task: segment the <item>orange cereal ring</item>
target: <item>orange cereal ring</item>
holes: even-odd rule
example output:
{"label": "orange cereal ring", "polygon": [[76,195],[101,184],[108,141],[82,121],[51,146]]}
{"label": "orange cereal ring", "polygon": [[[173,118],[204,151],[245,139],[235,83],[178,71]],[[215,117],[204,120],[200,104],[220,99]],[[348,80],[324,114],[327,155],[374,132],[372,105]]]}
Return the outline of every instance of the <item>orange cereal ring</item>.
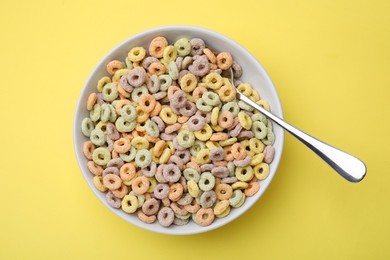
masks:
{"label": "orange cereal ring", "polygon": [[231,151],[232,146],[231,145],[229,146],[225,146],[224,148],[226,156],[225,155],[225,160],[228,161],[233,161],[234,159],[233,155]]}
{"label": "orange cereal ring", "polygon": [[[140,195],[146,193],[149,188],[150,184],[149,180],[147,177],[143,176],[138,176],[140,177],[136,177],[132,183],[131,187],[135,194]],[[142,174],[143,174],[142,170],[141,173]]]}
{"label": "orange cereal ring", "polygon": [[151,42],[149,46],[149,54],[153,57],[157,58],[161,58],[163,57],[164,49],[168,46],[168,42],[166,38],[164,37],[161,36],[154,38]]}
{"label": "orange cereal ring", "polygon": [[[210,63],[215,64],[217,61],[215,54],[209,49],[208,48],[204,48],[203,51],[203,52],[206,56],[210,62]],[[211,70],[211,67],[210,68]]]}
{"label": "orange cereal ring", "polygon": [[167,197],[161,200],[161,201],[163,205],[163,206],[168,207],[169,207],[171,202],[169,198]]}
{"label": "orange cereal ring", "polygon": [[218,186],[217,184],[215,190],[217,198],[220,200],[226,200],[230,199],[233,193],[233,189],[230,185],[226,184],[219,184]]}
{"label": "orange cereal ring", "polygon": [[92,160],[92,154],[95,149],[95,145],[90,141],[87,141],[83,143],[83,152],[85,156],[88,160]]}
{"label": "orange cereal ring", "polygon": [[143,222],[149,224],[151,224],[155,222],[157,218],[156,215],[147,216],[146,214],[141,211],[143,210],[138,210],[137,213],[138,218]]}
{"label": "orange cereal ring", "polygon": [[125,68],[124,67],[124,66],[122,62],[118,60],[114,60],[110,61],[106,66],[106,69],[109,74],[112,75],[117,71],[117,70]]}
{"label": "orange cereal ring", "polygon": [[127,186],[123,183],[122,184],[119,189],[113,190],[112,189],[112,193],[113,193],[115,197],[122,199],[125,195],[127,195],[129,191]]}
{"label": "orange cereal ring", "polygon": [[159,141],[160,139],[157,137],[153,137],[148,134],[145,134],[144,136],[146,140],[150,143],[155,143]]}
{"label": "orange cereal ring", "polygon": [[153,96],[149,94],[145,94],[141,96],[139,100],[139,105],[142,110],[147,113],[151,113],[154,108],[156,104],[156,100],[155,100],[154,96]]}
{"label": "orange cereal ring", "polygon": [[216,58],[217,60],[217,64],[220,69],[225,70],[229,69],[232,65],[233,63],[233,59],[230,53],[226,52],[222,52],[218,54]]}
{"label": "orange cereal ring", "polygon": [[180,90],[181,89],[177,86],[173,86],[173,85],[169,87],[167,93],[169,99],[171,100],[173,95],[177,92],[176,91]]}
{"label": "orange cereal ring", "polygon": [[120,177],[118,175],[112,174],[107,174],[107,175],[103,177],[103,182],[104,186],[108,188],[110,190],[114,190],[118,189],[122,185],[122,181]]}
{"label": "orange cereal ring", "polygon": [[96,104],[97,98],[97,94],[95,93],[91,93],[88,98],[87,103],[87,110],[89,110],[89,111],[93,109],[94,105]]}
{"label": "orange cereal ring", "polygon": [[121,109],[126,105],[131,105],[131,101],[127,99],[122,99],[118,101],[117,100],[115,107],[116,112],[119,116],[121,113]]}
{"label": "orange cereal ring", "polygon": [[134,165],[130,163],[125,163],[120,169],[120,178],[124,181],[128,181],[132,180],[135,176],[136,172],[136,169]]}
{"label": "orange cereal ring", "polygon": [[149,117],[150,116],[149,113],[146,112],[142,110],[140,106],[138,106],[136,107],[137,115],[136,121],[139,123],[145,122]]}
{"label": "orange cereal ring", "polygon": [[239,160],[243,160],[246,156],[247,154],[245,150],[241,144],[239,143],[234,143],[231,148],[231,152],[234,158],[234,159]]}
{"label": "orange cereal ring", "polygon": [[229,162],[225,161],[216,161],[218,162],[214,162],[213,161],[214,165],[219,166],[223,166],[223,167],[227,166],[227,163]]}
{"label": "orange cereal ring", "polygon": [[211,224],[214,220],[215,216],[212,208],[200,208],[197,212],[195,218],[196,223],[202,226],[207,226]]}
{"label": "orange cereal ring", "polygon": [[194,101],[196,102],[199,98],[201,98],[204,93],[208,91],[207,90],[206,88],[202,86],[199,86],[195,88],[193,92]]}
{"label": "orange cereal ring", "polygon": [[195,163],[197,162],[191,161],[186,164],[186,168],[190,168],[195,169],[200,175],[201,171],[199,164]]}
{"label": "orange cereal ring", "polygon": [[150,118],[151,117],[159,115],[160,112],[162,108],[162,106],[160,102],[156,101],[156,104],[153,110],[150,114]]}
{"label": "orange cereal ring", "polygon": [[121,153],[125,153],[130,150],[131,146],[131,143],[129,139],[125,138],[120,138],[114,142],[113,148],[116,152]]}
{"label": "orange cereal ring", "polygon": [[88,161],[87,166],[90,172],[95,175],[100,176],[102,175],[103,171],[103,167],[102,167],[98,165],[94,162],[92,161]]}
{"label": "orange cereal ring", "polygon": [[249,182],[249,183],[247,188],[245,188],[244,193],[247,197],[250,197],[257,193],[260,187],[259,183],[256,181],[253,181]]}
{"label": "orange cereal ring", "polygon": [[170,208],[174,211],[174,213],[178,215],[183,216],[189,213],[188,212],[184,207],[185,206],[181,206],[176,203],[177,202],[173,202],[170,204]]}
{"label": "orange cereal ring", "polygon": [[225,102],[229,102],[233,100],[236,96],[236,90],[233,86],[229,85],[224,85],[217,91],[219,96],[221,100],[221,101]]}
{"label": "orange cereal ring", "polygon": [[211,141],[220,141],[227,140],[229,137],[229,135],[225,133],[219,132],[221,133],[215,133],[211,135],[210,140]]}
{"label": "orange cereal ring", "polygon": [[121,85],[120,82],[117,86],[117,89],[120,95],[121,99],[125,99],[130,98],[131,94],[126,91],[125,90]]}
{"label": "orange cereal ring", "polygon": [[234,121],[233,115],[230,111],[226,110],[221,112],[218,118],[218,123],[221,127],[226,129],[231,127],[233,125]]}
{"label": "orange cereal ring", "polygon": [[160,157],[162,153],[166,146],[166,142],[163,140],[159,140],[161,141],[156,142],[154,147],[153,154],[154,156],[159,157]]}
{"label": "orange cereal ring", "polygon": [[151,74],[155,74],[159,76],[160,75],[164,74],[166,70],[166,67],[160,62],[154,62],[150,64],[148,68],[148,72]]}
{"label": "orange cereal ring", "polygon": [[119,153],[114,150],[111,152],[111,156],[114,160],[114,158],[118,158],[119,157]]}
{"label": "orange cereal ring", "polygon": [[176,183],[172,185],[171,184],[168,198],[172,201],[177,201],[182,197],[183,193],[183,187],[180,183]]}

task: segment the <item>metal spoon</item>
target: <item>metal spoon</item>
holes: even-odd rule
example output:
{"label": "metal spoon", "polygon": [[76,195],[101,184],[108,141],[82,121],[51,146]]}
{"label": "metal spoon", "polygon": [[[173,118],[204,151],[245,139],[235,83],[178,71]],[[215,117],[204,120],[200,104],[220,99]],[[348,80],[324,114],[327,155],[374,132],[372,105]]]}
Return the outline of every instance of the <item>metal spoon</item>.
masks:
{"label": "metal spoon", "polygon": [[257,104],[237,90],[237,98],[251,106],[279,125],[298,139],[319,156],[328,164],[338,173],[347,180],[351,182],[357,182],[361,181],[364,177],[367,170],[365,164],[359,159],[349,154],[327,144],[313,137],[298,129],[276,116]]}

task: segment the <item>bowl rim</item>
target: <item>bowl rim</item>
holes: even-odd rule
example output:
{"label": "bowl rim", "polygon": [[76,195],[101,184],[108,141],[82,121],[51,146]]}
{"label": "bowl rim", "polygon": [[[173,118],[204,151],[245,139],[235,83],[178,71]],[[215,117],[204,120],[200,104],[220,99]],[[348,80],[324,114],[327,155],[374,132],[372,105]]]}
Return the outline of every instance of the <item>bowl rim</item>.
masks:
{"label": "bowl rim", "polygon": [[[149,224],[141,225],[141,221],[139,219],[140,225],[134,223],[125,218],[116,210],[107,206],[104,202],[96,193],[92,182],[87,179],[87,175],[82,168],[86,168],[79,159],[80,157],[84,156],[79,146],[76,141],[77,139],[76,135],[80,131],[77,120],[78,111],[82,110],[82,105],[84,101],[82,98],[87,91],[87,87],[95,74],[109,56],[121,49],[130,42],[136,39],[144,37],[151,34],[159,33],[160,31],[173,30],[181,30],[209,34],[228,42],[234,48],[246,53],[249,58],[255,63],[257,64],[267,83],[272,87],[271,91],[276,98],[277,102],[272,107],[276,107],[279,112],[277,116],[283,119],[283,112],[279,95],[276,88],[267,72],[259,61],[245,48],[237,42],[229,37],[219,32],[203,27],[188,25],[169,25],[165,26],[154,27],[135,34],[125,39],[108,51],[108,53],[102,58],[98,62],[88,76],[80,92],[74,112],[73,124],[72,128],[73,146],[75,153],[77,162],[80,170],[91,191],[108,210],[112,212],[124,221],[133,225],[141,229],[144,229],[156,233],[172,235],[189,235],[207,232],[218,228],[234,221],[251,208],[263,195],[270,185],[278,169],[283,152],[284,146],[284,132],[283,130],[278,138],[281,144],[279,156],[274,157],[273,164],[276,165],[273,174],[267,177],[271,179],[262,190],[258,198],[245,208],[240,210],[237,214],[228,221],[221,221],[205,227],[201,226],[198,229],[186,232],[165,228],[157,230],[153,228],[154,226]],[[275,122],[274,127],[280,127]]]}

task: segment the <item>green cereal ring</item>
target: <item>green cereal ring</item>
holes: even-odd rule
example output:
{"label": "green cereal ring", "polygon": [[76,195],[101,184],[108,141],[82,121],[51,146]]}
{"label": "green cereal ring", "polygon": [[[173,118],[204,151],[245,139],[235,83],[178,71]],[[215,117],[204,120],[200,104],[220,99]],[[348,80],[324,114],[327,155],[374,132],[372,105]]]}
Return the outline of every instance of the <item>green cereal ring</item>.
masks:
{"label": "green cereal ring", "polygon": [[168,71],[169,75],[172,79],[173,80],[177,80],[179,77],[179,73],[178,68],[175,61],[171,61],[168,65]]}
{"label": "green cereal ring", "polygon": [[133,147],[131,147],[129,151],[125,153],[119,153],[120,158],[124,161],[126,162],[130,162],[134,160],[135,157],[137,152],[135,148]]}
{"label": "green cereal ring", "polygon": [[111,83],[111,79],[107,76],[102,77],[100,80],[99,80],[97,84],[97,88],[98,92],[102,92],[103,88],[106,84]]}
{"label": "green cereal ring", "polygon": [[186,38],[180,38],[175,42],[174,47],[175,47],[178,54],[178,55],[183,57],[189,55],[191,51],[191,45],[188,39]]}
{"label": "green cereal ring", "polygon": [[121,132],[130,132],[134,130],[136,126],[137,122],[136,121],[132,121],[130,122],[123,119],[125,118],[121,117],[117,117],[119,118],[115,121],[115,125],[118,131]]}
{"label": "green cereal ring", "polygon": [[235,205],[231,207],[237,208],[240,207],[244,204],[246,197],[244,193],[243,193],[241,198],[240,201]]}
{"label": "green cereal ring", "polygon": [[147,133],[151,136],[154,137],[158,137],[160,133],[159,129],[157,125],[154,121],[150,120],[148,120],[145,124],[145,128]]}
{"label": "green cereal ring", "polygon": [[236,167],[234,163],[232,162],[234,161],[230,161],[227,163],[227,167],[229,172],[229,176],[231,177],[235,176],[235,171]]}
{"label": "green cereal ring", "polygon": [[221,103],[219,96],[214,92],[210,91],[206,91],[208,92],[203,93],[202,98],[206,104],[214,107],[220,105]]}
{"label": "green cereal ring", "polygon": [[196,157],[196,156],[200,150],[205,149],[203,148],[207,148],[206,147],[205,143],[199,140],[196,140],[193,145],[190,149],[190,152],[192,156]]}
{"label": "green cereal ring", "polygon": [[266,145],[273,145],[275,140],[275,137],[273,131],[269,128],[267,128],[267,133],[266,138],[261,139],[262,142]]}
{"label": "green cereal ring", "polygon": [[264,123],[266,125],[268,124],[268,120],[265,115],[261,114],[263,113],[258,112],[258,113],[253,114],[251,118],[253,122],[254,121],[260,121]]}
{"label": "green cereal ring", "polygon": [[116,118],[117,120],[117,115],[114,105],[110,104],[112,105],[109,105],[110,111],[110,117],[109,121],[111,122],[115,122]]}
{"label": "green cereal ring", "polygon": [[266,137],[267,135],[267,128],[265,124],[263,122],[259,121],[256,121],[252,123],[252,125],[251,129],[257,139],[262,139]]}
{"label": "green cereal ring", "polygon": [[127,56],[125,59],[126,69],[132,70],[134,68],[133,64],[129,59]]}
{"label": "green cereal ring", "polygon": [[167,89],[171,86],[172,82],[172,78],[169,76],[171,75],[163,74],[159,76],[158,75],[158,79],[160,82],[160,90],[163,91],[167,91]]}
{"label": "green cereal ring", "polygon": [[139,100],[142,95],[149,93],[147,88],[144,86],[140,86],[142,87],[138,87],[133,90],[131,94],[131,97],[134,102],[139,103]]}
{"label": "green cereal ring", "polygon": [[108,149],[102,147],[98,147],[93,151],[92,158],[95,163],[101,166],[106,165],[111,159],[111,154]]}
{"label": "green cereal ring", "polygon": [[249,111],[253,111],[253,107],[252,107],[244,102],[243,101],[239,101],[238,104],[239,107],[244,110]]}
{"label": "green cereal ring", "polygon": [[102,92],[103,100],[107,101],[111,101],[115,100],[118,96],[118,91],[115,84],[113,83],[107,83],[103,88]]}
{"label": "green cereal ring", "polygon": [[198,183],[200,179],[200,175],[195,169],[191,168],[186,168],[183,172],[184,178],[188,181],[192,180],[197,183]]}
{"label": "green cereal ring", "polygon": [[215,177],[209,172],[206,172],[202,173],[198,184],[200,189],[203,191],[209,191],[213,189],[215,185]]}
{"label": "green cereal ring", "polygon": [[94,128],[95,127],[93,121],[89,118],[87,117],[82,120],[81,128],[82,132],[85,136],[90,137],[91,133]]}
{"label": "green cereal ring", "polygon": [[126,105],[122,107],[120,113],[121,117],[126,121],[128,121],[130,122],[135,120],[137,116],[137,113],[136,108],[130,105]]}
{"label": "green cereal ring", "polygon": [[136,153],[135,160],[136,165],[141,168],[145,168],[145,167],[149,166],[152,161],[152,157],[150,151],[146,149],[141,149]]}
{"label": "green cereal ring", "polygon": [[95,122],[99,120],[100,118],[101,110],[101,106],[99,104],[95,104],[93,108],[90,112],[90,117],[93,122]]}
{"label": "green cereal ring", "polygon": [[271,120],[268,120],[267,125],[266,123],[267,127],[268,128],[271,130],[273,130],[273,124]]}
{"label": "green cereal ring", "polygon": [[100,118],[101,122],[108,122],[110,118],[111,114],[111,110],[109,106],[111,105],[107,104],[102,104],[101,107],[101,114]]}
{"label": "green cereal ring", "polygon": [[187,130],[182,130],[177,136],[177,140],[180,146],[185,147],[183,148],[188,148],[192,146],[193,145],[195,141],[195,137],[193,133],[192,132]]}
{"label": "green cereal ring", "polygon": [[104,144],[106,140],[105,141],[105,136],[103,131],[99,129],[93,129],[91,132],[90,139],[93,144],[100,146]]}
{"label": "green cereal ring", "polygon": [[235,171],[235,175],[239,181],[247,182],[251,180],[253,178],[254,174],[253,168],[249,165],[245,167],[237,167]]}
{"label": "green cereal ring", "polygon": [[211,111],[213,107],[209,105],[205,102],[203,98],[199,98],[196,102],[196,107],[200,110],[205,112],[209,112]]}
{"label": "green cereal ring", "polygon": [[237,189],[236,191],[235,189],[230,199],[229,200],[229,204],[233,207],[237,206],[241,201],[244,194],[243,193],[241,190]]}
{"label": "green cereal ring", "polygon": [[232,113],[234,117],[236,117],[240,111],[240,107],[238,106],[237,102],[233,101],[227,103],[222,106],[222,111],[226,111],[226,110]]}
{"label": "green cereal ring", "polygon": [[168,65],[170,61],[175,61],[177,57],[177,52],[175,47],[171,45],[168,45],[164,50],[163,55],[163,59]]}

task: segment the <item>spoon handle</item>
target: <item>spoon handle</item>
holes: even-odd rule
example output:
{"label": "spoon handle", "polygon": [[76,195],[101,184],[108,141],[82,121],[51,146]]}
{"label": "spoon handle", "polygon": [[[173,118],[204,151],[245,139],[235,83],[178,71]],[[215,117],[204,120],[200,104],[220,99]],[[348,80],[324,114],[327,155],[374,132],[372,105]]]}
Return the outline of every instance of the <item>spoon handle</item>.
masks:
{"label": "spoon handle", "polygon": [[319,156],[328,164],[338,173],[347,180],[351,182],[357,182],[361,181],[364,177],[366,173],[366,167],[364,163],[359,159],[351,155],[325,143],[309,135],[286,122],[280,118],[271,113],[241,93],[237,90],[239,99],[251,106],[272,120],[294,136],[298,139]]}

